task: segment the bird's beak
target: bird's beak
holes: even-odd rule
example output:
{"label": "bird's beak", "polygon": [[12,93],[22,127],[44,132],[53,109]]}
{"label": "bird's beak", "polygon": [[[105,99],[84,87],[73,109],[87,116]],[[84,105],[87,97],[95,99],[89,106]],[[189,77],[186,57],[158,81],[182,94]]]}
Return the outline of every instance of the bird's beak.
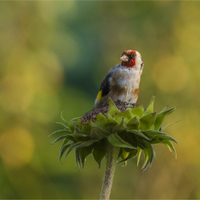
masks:
{"label": "bird's beak", "polygon": [[124,62],[128,62],[129,60],[128,56],[124,54],[124,55],[121,56],[120,59],[121,60]]}

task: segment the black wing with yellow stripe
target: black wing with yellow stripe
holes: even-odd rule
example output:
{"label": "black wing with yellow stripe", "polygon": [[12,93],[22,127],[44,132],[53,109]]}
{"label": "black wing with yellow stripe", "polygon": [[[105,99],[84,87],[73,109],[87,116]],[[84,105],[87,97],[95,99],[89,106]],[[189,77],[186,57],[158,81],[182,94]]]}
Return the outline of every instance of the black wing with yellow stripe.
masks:
{"label": "black wing with yellow stripe", "polygon": [[107,95],[108,95],[108,94],[110,91],[110,79],[112,76],[113,72],[109,72],[101,84],[99,92],[97,96],[97,98],[98,100]]}

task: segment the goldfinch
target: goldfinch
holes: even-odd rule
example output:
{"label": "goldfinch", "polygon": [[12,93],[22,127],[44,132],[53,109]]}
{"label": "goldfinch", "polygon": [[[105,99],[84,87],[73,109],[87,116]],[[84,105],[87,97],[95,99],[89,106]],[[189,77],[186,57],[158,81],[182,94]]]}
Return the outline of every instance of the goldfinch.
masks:
{"label": "goldfinch", "polygon": [[121,64],[117,64],[115,67],[110,70],[101,84],[100,89],[96,98],[94,108],[99,108],[105,106],[108,102],[110,96],[114,101],[126,103],[135,104],[138,98],[139,92],[140,78],[143,71],[143,68],[144,64],[141,56],[139,52],[135,50],[125,50],[120,58],[121,62]]}

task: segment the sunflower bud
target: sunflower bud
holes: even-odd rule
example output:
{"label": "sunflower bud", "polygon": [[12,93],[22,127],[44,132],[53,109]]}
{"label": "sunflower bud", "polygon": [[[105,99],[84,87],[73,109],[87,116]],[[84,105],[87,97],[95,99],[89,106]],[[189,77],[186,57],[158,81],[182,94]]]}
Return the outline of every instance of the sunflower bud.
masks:
{"label": "sunflower bud", "polygon": [[120,149],[118,159],[118,163],[122,162],[126,165],[127,161],[137,156],[137,165],[139,162],[141,153],[143,152],[145,159],[142,169],[143,171],[152,165],[155,154],[153,144],[161,143],[167,146],[170,151],[174,151],[176,156],[176,152],[172,142],[178,143],[176,140],[163,131],[168,125],[162,128],[163,122],[166,116],[172,113],[177,108],[174,107],[167,109],[167,107],[157,114],[154,110],[154,101],[155,97],[153,97],[146,111],[142,106],[134,107],[134,105],[126,104],[115,104],[111,98],[109,100],[109,105],[101,108],[94,109],[82,117],[76,118],[65,124],[60,122],[64,129],[53,132],[51,135],[60,135],[52,144],[60,140],[63,140],[60,151],[59,159],[66,156],[73,150],[75,150],[75,158],[78,165],[83,169],[86,158],[88,155],[92,154],[100,169],[102,159],[106,156],[106,145],[109,144]]}

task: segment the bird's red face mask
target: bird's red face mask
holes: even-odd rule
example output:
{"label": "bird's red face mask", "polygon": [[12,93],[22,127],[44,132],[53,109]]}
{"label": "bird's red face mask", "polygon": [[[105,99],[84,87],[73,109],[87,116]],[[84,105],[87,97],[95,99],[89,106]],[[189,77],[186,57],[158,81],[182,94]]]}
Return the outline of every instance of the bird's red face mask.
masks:
{"label": "bird's red face mask", "polygon": [[127,50],[123,52],[121,58],[120,56],[120,60],[122,60],[122,61],[121,65],[124,66],[128,67],[129,68],[134,67],[136,63],[136,51],[132,50]]}

